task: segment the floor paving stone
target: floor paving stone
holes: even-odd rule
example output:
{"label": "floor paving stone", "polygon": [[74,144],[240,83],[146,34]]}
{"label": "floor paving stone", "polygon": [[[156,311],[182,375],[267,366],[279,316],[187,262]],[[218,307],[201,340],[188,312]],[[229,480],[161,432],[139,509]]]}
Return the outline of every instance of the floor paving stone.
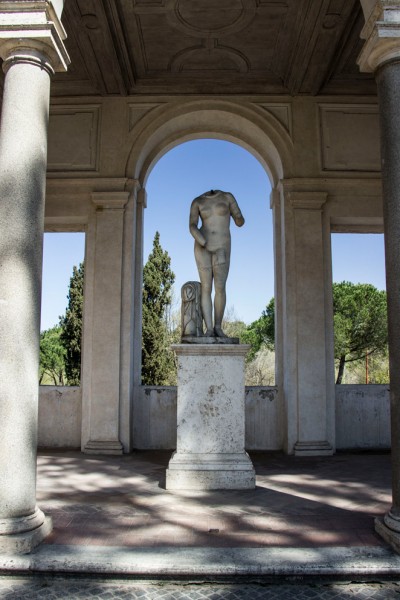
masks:
{"label": "floor paving stone", "polygon": [[234,491],[167,491],[162,486],[171,452],[156,451],[138,452],[119,457],[90,457],[77,452],[40,452],[38,460],[38,505],[53,517],[54,533],[46,540],[48,544],[121,546],[136,547],[172,546],[195,547],[266,547],[273,545],[292,547],[335,546],[382,546],[383,542],[374,531],[374,517],[383,514],[391,504],[390,455],[383,453],[355,454],[338,454],[332,457],[299,458],[276,453],[251,453],[257,476],[256,490]]}
{"label": "floor paving stone", "polygon": [[[293,548],[312,553],[320,548],[328,552],[338,547],[388,553],[387,547],[374,530],[374,517],[384,514],[391,502],[391,472],[389,453],[340,453],[332,457],[297,458],[277,453],[251,453],[257,475],[257,488],[251,491],[167,491],[162,486],[171,452],[135,452],[127,456],[92,457],[71,451],[39,452],[38,463],[38,505],[53,518],[54,530],[43,546],[53,561],[56,552],[67,546],[71,556],[89,549],[93,556],[104,548],[108,556],[115,556],[118,547],[131,556],[136,552],[151,552],[152,561],[158,549],[164,555],[166,547],[187,552],[202,549],[216,552],[242,548],[257,554],[279,547],[287,553]],[[297,600],[320,598],[328,600],[349,600],[355,598],[400,599],[400,582],[328,584],[309,584],[299,581],[295,584],[264,585],[245,583],[187,584],[168,582],[160,583],[101,579],[96,575],[86,579],[87,571],[82,571],[81,577],[41,576],[0,576],[0,598],[8,600],[117,598],[181,600],[188,598],[192,600],[280,599]],[[18,572],[32,573],[29,569]]]}
{"label": "floor paving stone", "polygon": [[224,584],[206,583],[195,584],[191,583],[140,583],[129,581],[112,581],[91,579],[55,578],[19,578],[1,577],[0,582],[0,599],[5,600],[111,600],[115,599],[148,600],[314,600],[348,600],[353,599],[400,600],[400,586],[398,582],[355,583],[337,584],[339,583],[293,584],[284,583],[267,585],[239,583]]}

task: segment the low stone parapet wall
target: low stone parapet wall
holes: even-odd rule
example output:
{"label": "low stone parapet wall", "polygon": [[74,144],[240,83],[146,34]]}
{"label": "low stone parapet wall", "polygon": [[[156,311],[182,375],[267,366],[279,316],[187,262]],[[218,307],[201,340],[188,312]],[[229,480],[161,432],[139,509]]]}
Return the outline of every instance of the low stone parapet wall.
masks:
{"label": "low stone parapet wall", "polygon": [[245,445],[247,450],[281,450],[283,447],[283,436],[284,430],[282,416],[282,408],[277,388],[275,387],[264,387],[252,386],[246,387],[245,396]]}
{"label": "low stone parapet wall", "polygon": [[[390,410],[389,389],[387,385],[337,385],[336,390],[336,441],[337,449],[384,449],[390,447]],[[176,444],[176,418],[177,391],[176,387],[142,386],[135,400],[134,413],[134,446],[138,449],[174,449]],[[79,448],[81,441],[81,389],[77,387],[65,387],[41,386],[39,406],[39,447],[58,448]],[[245,437],[247,450],[283,450],[284,429],[282,402],[276,387],[247,387],[245,396],[246,424]]]}
{"label": "low stone parapet wall", "polygon": [[336,385],[336,443],[337,449],[390,449],[390,401],[388,385],[347,385]]}
{"label": "low stone parapet wall", "polygon": [[[177,387],[143,386],[140,390],[138,399],[135,405],[135,416],[134,435],[135,447],[139,449],[172,449],[176,448],[177,398]],[[255,387],[246,387],[245,400],[246,422],[245,436],[247,450],[281,450],[283,445],[283,429],[281,421],[281,414],[276,387]]]}
{"label": "low stone parapet wall", "polygon": [[176,449],[177,403],[177,388],[172,386],[165,387],[161,386],[142,386],[138,391],[138,395],[135,400],[134,409],[134,430],[133,435],[135,448],[140,449]]}
{"label": "low stone parapet wall", "polygon": [[81,412],[82,396],[80,387],[39,386],[39,410],[38,443],[39,448],[81,448]]}

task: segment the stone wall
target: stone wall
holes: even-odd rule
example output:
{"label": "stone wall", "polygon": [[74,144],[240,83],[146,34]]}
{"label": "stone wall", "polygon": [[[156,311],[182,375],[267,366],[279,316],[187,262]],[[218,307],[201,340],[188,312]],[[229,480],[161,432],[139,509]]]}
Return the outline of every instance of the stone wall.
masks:
{"label": "stone wall", "polygon": [[255,387],[246,387],[245,400],[246,419],[245,421],[246,429],[245,437],[247,450],[258,450],[260,449],[271,450],[283,449],[283,436],[284,430],[282,418],[282,413],[277,387]]}
{"label": "stone wall", "polygon": [[144,386],[139,389],[139,395],[135,407],[134,433],[133,435],[135,448],[144,449],[174,449],[176,445],[177,401],[177,387]]}
{"label": "stone wall", "polygon": [[[336,449],[390,448],[390,406],[388,385],[341,385],[336,387]],[[52,447],[79,448],[81,441],[81,389],[74,387],[41,386],[39,408],[39,447]],[[135,418],[134,433],[135,447],[141,449],[174,449],[176,441],[176,387],[145,386],[141,388],[135,407]],[[283,446],[283,415],[277,387],[247,387],[245,399],[246,413],[246,449],[251,450],[281,450]]]}
{"label": "stone wall", "polygon": [[39,448],[80,448],[81,444],[81,400],[82,396],[80,387],[70,387],[40,386],[39,399],[39,410],[38,443]]}
{"label": "stone wall", "polygon": [[[146,386],[141,388],[139,400],[136,406],[136,426],[134,432],[135,447],[143,449],[174,449],[176,442],[176,404],[177,392],[175,387]],[[247,387],[245,399],[246,413],[246,448],[250,450],[265,449],[277,450],[282,448],[283,442],[283,430],[281,423],[277,389],[273,387]]]}
{"label": "stone wall", "polygon": [[390,448],[390,402],[388,385],[368,385],[336,385],[336,441],[337,449],[345,449]]}

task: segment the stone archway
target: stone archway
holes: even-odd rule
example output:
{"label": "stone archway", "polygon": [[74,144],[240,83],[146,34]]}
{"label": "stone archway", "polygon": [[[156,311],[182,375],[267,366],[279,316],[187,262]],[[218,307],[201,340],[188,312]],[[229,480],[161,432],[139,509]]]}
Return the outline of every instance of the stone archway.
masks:
{"label": "stone archway", "polygon": [[272,112],[248,105],[213,100],[209,101],[197,101],[154,108],[140,123],[140,131],[131,130],[132,145],[126,165],[126,175],[135,179],[139,188],[135,206],[134,229],[135,247],[133,263],[133,299],[132,308],[133,338],[132,348],[133,396],[132,403],[134,408],[140,393],[141,351],[141,285],[143,274],[143,214],[146,203],[145,185],[152,168],[163,155],[174,147],[184,142],[202,138],[213,138],[233,142],[249,151],[262,165],[271,181],[272,187],[276,188],[283,177],[291,177],[291,141],[287,131],[279,120]]}

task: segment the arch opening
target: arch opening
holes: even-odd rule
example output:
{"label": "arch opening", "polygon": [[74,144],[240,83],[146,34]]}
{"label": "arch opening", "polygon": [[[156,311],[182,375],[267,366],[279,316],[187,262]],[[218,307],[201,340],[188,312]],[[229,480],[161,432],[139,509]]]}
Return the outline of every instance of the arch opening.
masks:
{"label": "arch opening", "polygon": [[[231,264],[227,285],[227,305],[224,317],[229,330],[237,334],[259,318],[274,294],[274,284],[272,215],[269,206],[271,183],[263,165],[243,147],[214,137],[181,143],[165,153],[152,168],[146,187],[148,201],[144,219],[144,264],[152,250],[153,238],[158,230],[162,247],[171,256],[171,266],[176,276],[170,326],[175,329],[179,324],[180,288],[187,281],[199,279],[193,252],[194,241],[189,232],[189,211],[192,200],[209,189],[220,189],[231,192],[238,202],[246,221],[244,227],[238,229],[231,220],[232,252]],[[274,356],[262,356],[264,369],[257,368],[254,364],[248,375],[247,385],[273,385],[275,379]],[[174,339],[174,331],[170,331],[172,341],[179,341]],[[175,382],[169,378],[166,383],[170,384]]]}

